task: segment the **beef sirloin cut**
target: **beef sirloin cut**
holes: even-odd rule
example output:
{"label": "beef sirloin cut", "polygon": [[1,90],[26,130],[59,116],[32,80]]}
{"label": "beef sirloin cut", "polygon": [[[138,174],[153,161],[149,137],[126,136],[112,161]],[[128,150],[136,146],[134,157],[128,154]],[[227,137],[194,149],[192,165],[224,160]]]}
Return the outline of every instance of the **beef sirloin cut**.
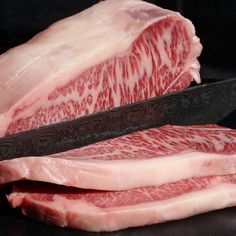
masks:
{"label": "beef sirloin cut", "polygon": [[28,216],[46,223],[56,225],[63,227],[69,227],[92,231],[112,231],[131,227],[148,225],[173,220],[180,219],[213,210],[219,209],[236,205],[236,175],[228,175],[224,176],[217,176],[194,178],[180,181],[159,186],[148,187],[116,192],[89,191],[64,187],[31,184],[28,183],[16,185],[12,193],[7,197],[12,207],[20,207],[23,213]]}
{"label": "beef sirloin cut", "polygon": [[56,23],[24,44],[8,51],[0,56],[0,137],[42,126],[62,121],[69,120],[88,114],[153,97],[186,88],[194,80],[199,81],[199,65],[197,60],[202,48],[199,40],[195,35],[194,27],[191,22],[183,17],[178,13],[163,9],[151,4],[137,0],[111,0],[103,1],[76,15],[67,18]]}
{"label": "beef sirloin cut", "polygon": [[158,185],[193,177],[216,175],[224,175],[236,173],[236,130],[221,127],[214,125],[207,125],[197,126],[184,127],[176,126],[166,126],[142,131],[94,144],[78,149],[43,157],[27,157],[9,160],[0,162],[0,185],[21,180],[29,180],[49,182],[56,184],[81,188],[103,190],[122,190],[134,188]]}

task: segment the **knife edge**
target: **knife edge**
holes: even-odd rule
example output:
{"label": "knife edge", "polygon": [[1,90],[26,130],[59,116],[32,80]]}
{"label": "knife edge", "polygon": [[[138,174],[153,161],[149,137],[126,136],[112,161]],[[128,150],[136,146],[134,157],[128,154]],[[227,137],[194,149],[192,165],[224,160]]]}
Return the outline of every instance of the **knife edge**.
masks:
{"label": "knife edge", "polygon": [[236,109],[236,78],[199,85],[189,88],[185,90],[123,106],[81,117],[74,120],[58,123],[0,138],[0,161],[12,159],[17,157],[32,156],[42,156],[65,151],[123,135],[133,132],[161,126],[166,124],[177,125],[191,125],[198,124],[217,123],[230,113]]}

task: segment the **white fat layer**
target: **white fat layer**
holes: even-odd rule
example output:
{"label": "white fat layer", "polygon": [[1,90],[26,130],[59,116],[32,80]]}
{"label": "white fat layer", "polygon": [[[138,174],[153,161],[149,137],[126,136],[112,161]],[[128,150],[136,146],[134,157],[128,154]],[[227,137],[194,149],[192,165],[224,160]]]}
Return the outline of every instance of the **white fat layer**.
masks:
{"label": "white fat layer", "polygon": [[174,182],[183,179],[195,177],[232,174],[236,173],[236,154],[229,155],[194,152],[189,151],[165,157],[166,158],[155,158],[139,160],[114,160],[110,161],[94,160],[83,160],[65,159],[46,157],[41,158],[35,157],[28,157],[5,161],[0,162],[0,184],[4,184],[24,179],[49,182],[57,184],[82,188],[98,189],[103,190],[119,190],[147,186],[159,185],[170,182]]}

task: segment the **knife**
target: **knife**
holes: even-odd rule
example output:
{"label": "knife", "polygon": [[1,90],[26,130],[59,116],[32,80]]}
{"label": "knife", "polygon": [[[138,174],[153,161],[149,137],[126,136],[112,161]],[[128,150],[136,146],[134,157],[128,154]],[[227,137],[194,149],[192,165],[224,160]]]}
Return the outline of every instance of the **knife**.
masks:
{"label": "knife", "polygon": [[69,150],[91,144],[100,141],[116,137],[136,131],[157,127],[167,124],[176,125],[191,125],[198,124],[217,123],[229,114],[236,109],[236,78],[221,81],[209,83],[191,87],[183,91],[177,92],[171,94],[153,98],[132,104],[85,116],[79,118],[74,120],[59,123],[19,133],[6,137],[0,138],[0,161],[12,159],[17,157],[32,156],[42,156]]}

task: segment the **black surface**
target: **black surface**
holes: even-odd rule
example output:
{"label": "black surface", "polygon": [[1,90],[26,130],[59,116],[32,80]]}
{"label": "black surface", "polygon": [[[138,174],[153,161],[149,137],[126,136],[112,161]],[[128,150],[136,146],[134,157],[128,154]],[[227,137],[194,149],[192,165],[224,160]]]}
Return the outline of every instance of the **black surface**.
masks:
{"label": "black surface", "polygon": [[157,127],[168,124],[177,125],[187,125],[216,123],[220,121],[236,109],[236,78],[232,79],[215,82],[192,87],[180,92],[172,93],[173,94],[158,97],[106,111],[82,117],[75,120],[60,123],[32,130],[6,137],[0,139],[0,160],[4,160],[27,156],[41,156],[69,150],[107,139],[116,137],[136,131]]}
{"label": "black surface", "polygon": [[[235,61],[236,49],[235,43],[236,41],[236,9],[236,0],[228,0],[226,1],[218,0],[150,0],[150,2],[156,3],[164,7],[179,10],[193,21],[204,48],[200,59],[202,66],[201,73],[204,78],[231,78],[236,76],[236,65]],[[77,230],[63,229],[49,226],[36,222],[30,220],[21,215],[18,211],[0,206],[0,236],[72,236],[83,235],[87,236],[94,235],[143,235],[147,236],[151,235],[160,236],[193,236],[236,236],[236,208],[230,208],[193,217],[184,220],[151,226],[120,231],[109,234],[97,234],[82,232]],[[57,20],[77,12],[99,1],[97,0],[87,0],[85,1],[75,0],[0,0],[0,53],[29,39],[38,32],[44,29],[52,23]],[[222,120],[219,124],[230,127],[236,128],[236,110],[230,115]]]}
{"label": "black surface", "polygon": [[155,225],[143,227],[127,229],[110,233],[93,233],[70,229],[65,229],[47,225],[32,220],[24,217],[19,211],[5,208],[0,210],[0,235],[3,236],[102,236],[100,235],[109,236],[182,236],[236,236],[236,208],[230,208],[188,218],[180,221],[176,221]]}

